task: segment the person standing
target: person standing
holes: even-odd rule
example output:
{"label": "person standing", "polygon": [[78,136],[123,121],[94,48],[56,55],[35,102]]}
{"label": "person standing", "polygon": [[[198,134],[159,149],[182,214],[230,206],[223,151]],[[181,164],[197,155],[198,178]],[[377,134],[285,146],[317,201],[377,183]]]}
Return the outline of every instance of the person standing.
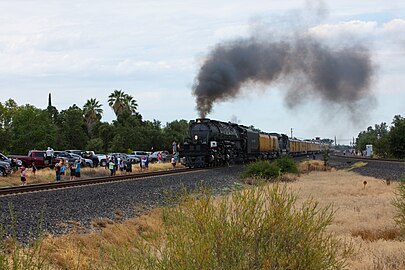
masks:
{"label": "person standing", "polygon": [[56,180],[58,183],[60,180],[61,168],[61,164],[59,163],[58,162],[55,166]]}
{"label": "person standing", "polygon": [[159,163],[161,163],[162,159],[162,154],[160,151],[157,156],[158,162]]}
{"label": "person standing", "polygon": [[34,178],[36,178],[36,174],[37,168],[35,164],[35,162],[33,162],[32,165],[32,172],[34,176]]}
{"label": "person standing", "polygon": [[140,172],[142,172],[144,165],[144,161],[145,163],[144,158],[143,156],[142,156],[139,163],[140,165]]}
{"label": "person standing", "polygon": [[126,171],[127,173],[131,173],[132,171],[132,162],[129,158],[126,163]]}
{"label": "person standing", "polygon": [[115,162],[114,164],[113,159],[110,159],[109,164],[108,164],[111,174],[112,177],[115,173],[114,171],[115,169]]}
{"label": "person standing", "polygon": [[76,160],[75,163],[75,177],[80,178],[81,176],[81,165],[79,160]]}
{"label": "person standing", "polygon": [[176,166],[176,159],[174,155],[173,155],[171,159],[171,163],[174,170]]}
{"label": "person standing", "polygon": [[124,169],[125,165],[124,167],[124,163],[123,159],[120,158],[119,163],[119,167],[121,175],[123,174]]}
{"label": "person standing", "polygon": [[177,145],[176,141],[173,141],[172,146],[172,148],[173,154],[177,152]]}
{"label": "person standing", "polygon": [[145,159],[145,163],[144,161],[145,165],[145,170],[148,170],[149,160],[149,158],[146,154]]}
{"label": "person standing", "polygon": [[75,166],[73,162],[71,162],[69,167],[70,171],[70,180],[75,180]]}
{"label": "person standing", "polygon": [[65,174],[66,170],[66,166],[64,160],[62,160],[61,163],[60,171],[61,179]]}
{"label": "person standing", "polygon": [[20,174],[21,178],[21,185],[26,185],[26,177],[27,179],[26,169],[23,165],[21,168],[21,176]]}
{"label": "person standing", "polygon": [[50,147],[48,147],[48,149],[46,151],[46,159],[48,163],[48,165],[52,165],[52,158],[54,154],[54,150]]}

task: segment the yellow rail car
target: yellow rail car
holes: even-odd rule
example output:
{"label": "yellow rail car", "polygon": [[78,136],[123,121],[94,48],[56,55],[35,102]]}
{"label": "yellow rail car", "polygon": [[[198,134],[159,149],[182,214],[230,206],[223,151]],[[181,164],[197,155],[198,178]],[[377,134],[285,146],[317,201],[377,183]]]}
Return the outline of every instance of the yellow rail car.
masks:
{"label": "yellow rail car", "polygon": [[259,146],[260,154],[262,159],[271,159],[278,156],[279,154],[279,145],[278,138],[265,133],[261,133],[260,135],[259,133]]}

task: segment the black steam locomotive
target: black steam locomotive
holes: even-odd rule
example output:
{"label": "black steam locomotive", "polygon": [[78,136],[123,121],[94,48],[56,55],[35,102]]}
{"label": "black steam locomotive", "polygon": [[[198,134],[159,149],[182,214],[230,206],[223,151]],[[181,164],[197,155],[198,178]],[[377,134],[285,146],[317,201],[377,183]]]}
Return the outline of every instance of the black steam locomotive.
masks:
{"label": "black steam locomotive", "polygon": [[261,132],[253,130],[246,126],[203,118],[191,121],[189,127],[189,137],[182,143],[181,150],[181,154],[184,164],[189,167],[200,167],[219,166],[231,163],[242,163],[258,159],[271,159],[286,154],[295,155],[317,153],[322,150],[322,145],[318,143],[310,141],[290,140],[287,135],[282,134]]}

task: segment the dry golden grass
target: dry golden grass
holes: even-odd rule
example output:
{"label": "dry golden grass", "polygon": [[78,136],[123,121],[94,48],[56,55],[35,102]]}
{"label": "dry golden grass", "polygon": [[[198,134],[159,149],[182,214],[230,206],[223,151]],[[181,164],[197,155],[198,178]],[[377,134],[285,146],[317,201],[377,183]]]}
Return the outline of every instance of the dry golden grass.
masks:
{"label": "dry golden grass", "polygon": [[[290,189],[299,195],[300,202],[309,197],[313,197],[323,207],[331,204],[336,211],[334,221],[328,230],[350,241],[355,245],[357,252],[356,256],[352,260],[350,269],[405,269],[405,242],[399,240],[399,231],[394,222],[395,209],[391,203],[393,199],[398,183],[393,183],[389,185],[384,181],[369,177],[365,177],[351,172],[341,171],[335,171],[331,172],[317,172],[306,175],[302,175],[297,181],[287,184]],[[364,189],[363,181],[367,181],[367,185]]]}
{"label": "dry golden grass", "polygon": [[[323,163],[310,162],[312,171],[316,171],[308,174],[303,174],[284,184],[292,191],[298,195],[298,205],[310,197],[318,201],[320,207],[332,205],[335,210],[334,221],[328,230],[341,238],[353,243],[356,252],[349,262],[349,269],[405,269],[405,242],[398,239],[399,233],[394,221],[395,210],[391,203],[398,184],[395,182],[388,186],[386,182],[374,178],[361,176],[352,172],[342,171],[324,171]],[[93,221],[94,230],[91,234],[73,233],[59,237],[49,236],[44,239],[42,253],[52,265],[52,269],[93,269],[96,263],[103,259],[100,250],[105,250],[112,245],[120,246],[131,244],[139,233],[158,232],[162,227],[161,210],[153,210],[148,214],[140,217],[127,220],[123,223],[115,223],[107,219],[98,219]],[[122,221],[124,214],[120,210],[115,211],[116,221]],[[308,168],[308,164],[302,165],[304,169]],[[363,181],[367,181],[367,186],[363,185]]]}
{"label": "dry golden grass", "polygon": [[[51,265],[51,269],[94,269],[94,265],[101,261],[104,255],[101,251],[112,245],[117,246],[127,245],[133,242],[139,232],[147,233],[159,231],[162,227],[161,210],[154,210],[146,215],[128,220],[123,223],[114,223],[110,220],[103,220],[101,227],[105,227],[100,231],[98,230],[92,233],[88,234],[73,233],[66,235],[57,237],[51,236],[46,237],[42,245],[42,254]],[[93,223],[99,223],[101,219],[93,221]]]}
{"label": "dry golden grass", "polygon": [[[27,184],[42,183],[47,183],[56,181],[55,171],[49,168],[37,170],[36,175],[34,175],[31,168],[27,168]],[[81,168],[81,179],[87,178],[109,176],[111,171],[102,167],[98,167],[96,168]],[[20,170],[13,173],[9,176],[0,178],[0,187],[15,186],[21,184],[20,177]],[[157,163],[153,164],[149,164],[149,169],[147,170],[143,169],[142,172],[151,171],[168,170],[173,169],[171,163]],[[139,164],[133,164],[133,173],[137,173],[141,172]],[[70,176],[70,172],[68,169],[67,175],[61,176],[61,180],[69,180]],[[122,172],[122,173],[118,170],[116,173],[117,175],[126,174],[126,171]],[[175,168],[184,168],[184,166],[178,163]]]}

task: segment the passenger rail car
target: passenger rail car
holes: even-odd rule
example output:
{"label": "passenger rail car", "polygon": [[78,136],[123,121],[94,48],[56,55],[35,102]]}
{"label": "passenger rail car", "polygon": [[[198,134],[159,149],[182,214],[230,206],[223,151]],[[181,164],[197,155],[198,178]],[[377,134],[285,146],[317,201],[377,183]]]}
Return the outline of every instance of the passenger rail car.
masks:
{"label": "passenger rail car", "polygon": [[290,155],[294,156],[319,153],[322,149],[322,144],[310,141],[303,141],[295,139],[289,139],[287,135],[275,133],[268,133],[256,131],[246,126],[204,118],[190,121],[189,130],[189,137],[181,144],[181,155],[186,166],[193,167],[220,166],[231,162],[240,163],[258,159],[272,159],[282,155]]}

